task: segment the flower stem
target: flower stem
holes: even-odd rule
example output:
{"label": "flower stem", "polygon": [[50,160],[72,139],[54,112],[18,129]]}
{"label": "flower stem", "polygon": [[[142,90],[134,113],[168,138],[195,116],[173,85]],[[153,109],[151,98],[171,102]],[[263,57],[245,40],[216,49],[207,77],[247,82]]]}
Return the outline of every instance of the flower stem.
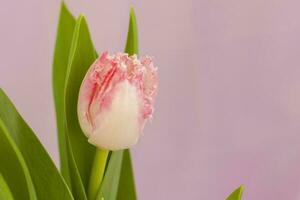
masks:
{"label": "flower stem", "polygon": [[97,193],[99,189],[102,182],[103,177],[105,169],[107,159],[109,152],[108,150],[97,149],[96,152],[93,164],[89,182],[88,194],[89,200],[95,200],[97,196]]}

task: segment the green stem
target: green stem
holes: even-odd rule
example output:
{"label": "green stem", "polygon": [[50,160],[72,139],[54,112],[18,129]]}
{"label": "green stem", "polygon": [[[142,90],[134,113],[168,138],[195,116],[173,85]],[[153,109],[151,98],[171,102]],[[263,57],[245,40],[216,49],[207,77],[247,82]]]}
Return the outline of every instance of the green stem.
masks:
{"label": "green stem", "polygon": [[97,193],[100,187],[103,177],[105,169],[107,159],[109,152],[108,150],[103,150],[97,149],[96,152],[93,164],[90,178],[89,183],[88,194],[89,200],[95,200],[97,196]]}

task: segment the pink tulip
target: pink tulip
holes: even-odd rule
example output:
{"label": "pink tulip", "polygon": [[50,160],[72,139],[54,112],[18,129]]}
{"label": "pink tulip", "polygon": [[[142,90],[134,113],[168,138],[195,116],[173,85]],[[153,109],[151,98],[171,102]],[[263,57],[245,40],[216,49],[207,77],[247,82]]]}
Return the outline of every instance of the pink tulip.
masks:
{"label": "pink tulip", "polygon": [[130,56],[123,53],[117,53],[109,56],[108,52],[103,52],[99,57],[92,65],[88,71],[82,83],[79,94],[78,105],[78,117],[81,127],[89,142],[101,149],[112,150],[117,150],[129,148],[137,143],[141,134],[146,121],[152,116],[154,99],[156,95],[157,83],[157,69],[154,65],[150,57],[143,57],[139,60],[136,55]]}

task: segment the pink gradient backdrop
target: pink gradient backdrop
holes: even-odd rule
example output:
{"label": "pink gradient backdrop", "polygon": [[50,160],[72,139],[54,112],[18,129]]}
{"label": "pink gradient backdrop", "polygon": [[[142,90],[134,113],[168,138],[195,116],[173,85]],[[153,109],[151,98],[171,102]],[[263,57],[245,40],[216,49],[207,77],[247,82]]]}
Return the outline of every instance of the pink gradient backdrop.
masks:
{"label": "pink gradient backdrop", "polygon": [[[69,7],[76,14],[82,12],[86,14],[95,43],[98,50],[122,51],[124,46],[128,19],[128,11],[131,4],[135,7],[139,25],[141,53],[153,55],[160,72],[160,85],[154,120],[146,127],[145,134],[140,143],[133,149],[136,179],[140,200],[162,199],[215,200],[222,199],[242,182],[246,186],[245,200],[300,200],[300,37],[300,2],[295,0],[226,0],[180,0],[108,1],[98,0],[82,1],[68,0]],[[51,86],[51,63],[58,16],[59,1],[42,1],[38,0],[18,1],[1,1],[0,14],[0,86],[3,87],[49,151],[54,160],[58,163],[58,157]]]}

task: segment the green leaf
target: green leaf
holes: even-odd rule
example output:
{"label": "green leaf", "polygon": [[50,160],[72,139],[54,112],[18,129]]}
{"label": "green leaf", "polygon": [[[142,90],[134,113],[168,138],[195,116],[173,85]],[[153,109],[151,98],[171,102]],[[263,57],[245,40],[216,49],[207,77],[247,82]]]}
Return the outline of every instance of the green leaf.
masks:
{"label": "green leaf", "polygon": [[117,199],[120,200],[124,200],[124,196],[127,199],[133,200],[137,199],[135,188],[134,177],[133,173],[132,164],[131,158],[129,150],[124,150],[123,157],[122,167],[121,170],[120,181],[118,191]]}
{"label": "green leaf", "polygon": [[[69,200],[73,199],[69,189],[66,184],[64,180],[58,171],[53,162],[42,145],[34,134],[30,128],[19,114],[12,103],[2,90],[0,88],[0,103],[1,107],[0,112],[0,118],[7,129],[7,131],[21,153],[25,161],[29,171],[35,188],[36,194],[38,199],[49,200],[60,199]],[[1,139],[1,146],[3,143]]]}
{"label": "green leaf", "polygon": [[76,174],[79,174],[81,180],[73,180],[76,181],[81,181],[86,192],[88,187],[88,182],[95,153],[95,147],[88,143],[88,139],[86,137],[83,133],[80,127],[77,116],[77,105],[78,95],[81,83],[88,69],[93,62],[96,58],[95,50],[91,39],[86,21],[84,17],[80,16],[76,22],[70,53],[68,68],[66,77],[66,81],[64,99],[65,114],[66,130],[69,140],[70,153],[75,160],[70,162],[73,166],[68,167],[72,167],[74,172],[78,169],[78,173],[72,174],[70,175],[76,177]]}
{"label": "green leaf", "polygon": [[[117,197],[118,188],[122,164],[123,155],[123,151],[119,151],[115,151],[111,154],[104,178],[97,196],[97,200],[115,200]],[[122,197],[124,198],[122,199],[129,199],[127,195]]]}
{"label": "green leaf", "polygon": [[2,175],[0,173],[0,199],[7,200],[12,200],[14,199],[10,190]]}
{"label": "green leaf", "polygon": [[[121,174],[118,192],[117,199],[119,200],[123,200],[125,196],[126,198],[127,199],[133,200],[137,199],[134,177],[131,158],[129,150],[125,150],[124,153],[122,164]],[[130,10],[130,17],[128,30],[127,41],[125,51],[126,52],[130,55],[134,54],[138,54],[138,32],[136,19],[135,15],[134,10],[132,7]]]}
{"label": "green leaf", "polygon": [[67,149],[68,163],[70,175],[70,181],[73,193],[74,198],[77,200],[87,200],[87,196],[83,185],[80,176],[75,160],[71,149],[70,141],[67,133],[66,135],[66,139],[67,145],[66,147]]}
{"label": "green leaf", "polygon": [[64,117],[64,94],[65,78],[66,76],[70,50],[75,23],[76,21],[64,3],[62,1],[61,7],[55,46],[53,64],[53,69],[52,76],[54,100],[55,104],[56,112],[57,126],[60,157],[60,161],[61,171],[63,176],[68,183],[70,183],[69,171],[67,154],[65,133],[64,124],[65,126]]}
{"label": "green leaf", "polygon": [[[83,168],[81,163],[86,162],[81,159],[86,151],[84,151],[79,155],[73,152],[72,146],[77,145],[77,135],[73,136],[79,131],[72,132],[66,121],[69,120],[69,124],[72,124],[69,113],[65,112],[67,108],[65,106],[69,100],[64,94],[70,94],[74,88],[68,89],[66,84],[73,85],[68,79],[73,77],[73,73],[78,73],[74,67],[74,56],[78,56],[78,54],[74,55],[78,47],[78,40],[82,40],[79,43],[85,42],[86,38],[82,33],[84,29],[88,29],[82,23],[82,16],[76,21],[63,2],[62,3],[57,35],[54,57],[53,68],[53,88],[55,100],[57,120],[59,144],[60,150],[61,169],[63,175],[71,187],[75,198],[85,200],[87,199],[83,182],[88,176],[82,172],[84,168]],[[81,137],[82,143],[86,143],[86,138]],[[70,110],[68,107],[67,112]],[[73,112],[74,107],[72,109]]]}
{"label": "green leaf", "polygon": [[[22,156],[16,145],[9,134],[7,129],[0,118],[0,139],[1,143],[0,148],[0,173],[4,175],[7,183],[10,187],[16,199],[22,200],[31,199],[37,199],[33,183],[28,169],[23,157]],[[1,174],[0,179],[0,197],[10,194],[5,194],[7,191],[6,183],[4,183],[4,179]],[[7,199],[5,198],[0,198],[1,199]]]}
{"label": "green leaf", "polygon": [[243,185],[242,185],[238,188],[227,197],[226,200],[241,200],[244,189]]}
{"label": "green leaf", "polygon": [[127,40],[125,50],[125,52],[129,54],[130,55],[134,54],[138,54],[139,50],[138,49],[138,32],[136,19],[135,14],[133,7],[131,7],[130,10],[130,14],[129,25],[128,29]]}

